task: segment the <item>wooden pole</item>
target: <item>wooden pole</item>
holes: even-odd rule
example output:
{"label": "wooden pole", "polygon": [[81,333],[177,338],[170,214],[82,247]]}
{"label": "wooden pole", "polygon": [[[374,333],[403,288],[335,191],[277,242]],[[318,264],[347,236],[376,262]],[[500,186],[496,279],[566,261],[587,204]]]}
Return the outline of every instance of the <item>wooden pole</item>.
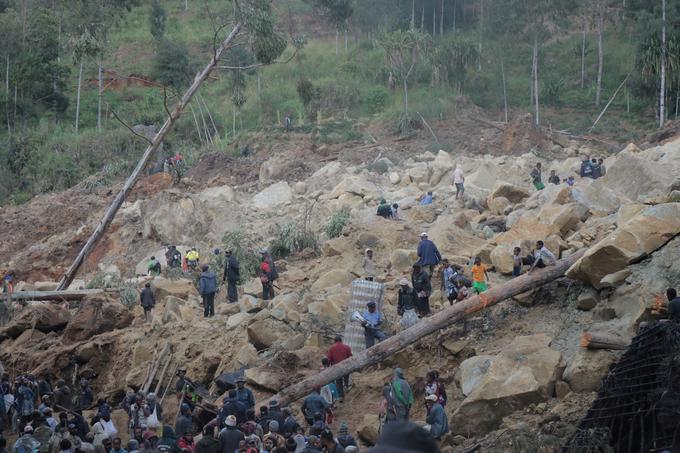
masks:
{"label": "wooden pole", "polygon": [[223,52],[229,48],[241,30],[243,24],[240,20],[235,25],[231,32],[215,51],[211,59],[201,72],[197,74],[193,82],[184,94],[149,145],[132,173],[129,177],[100,222],[71,265],[58,285],[58,291],[67,288],[74,278],[79,268],[101,238],[125,200],[126,196],[131,190],[152,156],[159,147],[197,91],[202,83],[207,79],[209,75],[217,66]]}
{"label": "wooden pole", "polygon": [[20,291],[12,293],[12,300],[23,300],[48,301],[79,300],[92,295],[103,294],[105,291],[101,289],[93,289],[91,290],[78,290],[56,291]]}
{"label": "wooden pole", "polygon": [[326,369],[318,374],[286,388],[282,390],[271,398],[276,400],[283,406],[308,395],[316,385],[325,385],[351,373],[381,362],[386,358],[427,336],[453,324],[467,316],[482,310],[499,302],[543,285],[560,277],[585,253],[583,249],[553,265],[513,279],[504,284],[492,287],[485,292],[449,307],[428,318],[422,320],[413,326],[338,364]]}
{"label": "wooden pole", "polygon": [[581,347],[589,349],[598,349],[621,350],[626,349],[630,345],[628,341],[616,335],[600,332],[584,332],[581,337],[580,342]]}
{"label": "wooden pole", "polygon": [[168,368],[172,360],[172,354],[169,354],[165,365],[161,372],[161,373],[158,379],[154,392],[157,396],[159,392],[164,378],[166,374]]}

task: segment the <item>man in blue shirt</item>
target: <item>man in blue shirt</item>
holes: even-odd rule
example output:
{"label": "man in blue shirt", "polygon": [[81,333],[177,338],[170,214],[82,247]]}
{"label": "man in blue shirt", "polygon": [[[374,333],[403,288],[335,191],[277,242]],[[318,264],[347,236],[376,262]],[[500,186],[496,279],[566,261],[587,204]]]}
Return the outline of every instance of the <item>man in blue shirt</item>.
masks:
{"label": "man in blue shirt", "polygon": [[363,324],[364,328],[365,340],[367,349],[373,346],[377,340],[379,343],[388,337],[380,329],[383,319],[381,314],[377,309],[375,302],[372,301],[367,303],[367,309],[362,315],[365,320]]}
{"label": "man in blue shirt", "polygon": [[428,205],[432,204],[433,200],[433,193],[430,191],[428,191],[422,198],[420,202],[421,205]]}
{"label": "man in blue shirt", "polygon": [[417,255],[419,258],[418,264],[422,266],[429,266],[429,276],[431,277],[434,271],[434,267],[441,263],[442,257],[435,244],[430,240],[429,240],[426,232],[422,232],[420,236],[421,238],[417,250]]}

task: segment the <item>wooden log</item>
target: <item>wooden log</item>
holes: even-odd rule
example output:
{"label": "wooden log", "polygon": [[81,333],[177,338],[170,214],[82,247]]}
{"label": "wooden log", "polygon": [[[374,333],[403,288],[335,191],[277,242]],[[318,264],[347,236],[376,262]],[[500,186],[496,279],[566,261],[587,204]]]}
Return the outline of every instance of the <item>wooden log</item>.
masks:
{"label": "wooden log", "polygon": [[619,336],[607,333],[599,332],[591,332],[587,331],[582,334],[580,341],[580,346],[589,349],[599,349],[620,350],[627,349],[629,342]]}
{"label": "wooden log", "polygon": [[88,296],[99,294],[103,294],[105,291],[101,289],[93,289],[89,290],[76,290],[54,291],[20,291],[12,293],[12,300],[23,300],[46,301],[80,300]]}
{"label": "wooden log", "polygon": [[156,359],[153,364],[148,377],[143,387],[142,386],[142,391],[146,394],[149,390],[156,376],[159,367],[166,353],[169,352],[170,347],[167,342],[164,347],[158,355]]}
{"label": "wooden log", "polygon": [[277,400],[282,406],[308,395],[315,386],[327,384],[351,373],[381,362],[388,357],[425,337],[453,324],[467,316],[482,310],[499,302],[543,285],[561,277],[585,252],[585,248],[570,256],[557,262],[552,266],[536,270],[513,279],[501,285],[491,287],[485,292],[448,307],[428,318],[423,319],[413,326],[338,364],[324,370],[318,374],[286,388],[282,390],[271,398]]}
{"label": "wooden log", "polygon": [[217,68],[221,56],[227,49],[233,46],[233,42],[241,30],[244,23],[238,21],[230,33],[220,45],[216,47],[210,61],[195,77],[192,83],[179,101],[145,151],[135,168],[95,229],[59,283],[58,289],[63,290],[69,286],[86,257],[94,248],[105,232],[123,203],[127,195],[132,189],[153,155],[160,146],[171,129],[202,84],[213,70]]}
{"label": "wooden log", "polygon": [[160,399],[159,404],[162,406],[165,397],[167,393],[169,388],[171,388],[172,382],[173,377],[176,375],[177,370],[179,366],[180,365],[176,364],[171,375],[168,383],[165,388],[162,396]]}
{"label": "wooden log", "polygon": [[169,354],[165,365],[161,372],[161,373],[158,379],[157,384],[155,388],[154,392],[157,396],[160,390],[163,380],[166,374],[168,368],[172,360],[172,354]]}

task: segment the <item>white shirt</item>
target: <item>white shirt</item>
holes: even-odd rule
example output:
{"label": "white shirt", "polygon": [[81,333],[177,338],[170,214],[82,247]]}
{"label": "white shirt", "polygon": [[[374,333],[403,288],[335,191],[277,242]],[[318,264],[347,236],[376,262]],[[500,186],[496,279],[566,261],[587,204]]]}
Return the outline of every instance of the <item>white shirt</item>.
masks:
{"label": "white shirt", "polygon": [[453,182],[457,184],[463,183],[464,182],[464,178],[462,168],[458,167],[454,170],[453,177]]}
{"label": "white shirt", "polygon": [[545,265],[551,265],[555,263],[556,259],[555,255],[549,250],[545,246],[535,251],[535,257],[536,261],[542,259]]}

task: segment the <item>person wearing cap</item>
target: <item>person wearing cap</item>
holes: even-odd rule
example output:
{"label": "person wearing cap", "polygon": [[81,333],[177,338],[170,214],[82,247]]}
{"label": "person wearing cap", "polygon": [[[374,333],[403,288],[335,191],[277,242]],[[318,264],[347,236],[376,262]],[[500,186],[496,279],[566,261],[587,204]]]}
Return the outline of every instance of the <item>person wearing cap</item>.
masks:
{"label": "person wearing cap", "polygon": [[38,450],[40,446],[40,442],[33,436],[33,427],[30,425],[26,425],[23,429],[22,434],[15,442],[12,449],[12,453],[20,453],[33,452]]}
{"label": "person wearing cap", "polygon": [[283,407],[283,413],[285,417],[284,424],[280,427],[280,431],[284,437],[290,437],[296,433],[300,426],[290,407]]}
{"label": "person wearing cap", "polygon": [[252,391],[245,387],[246,378],[242,375],[236,379],[236,383],[237,387],[235,390],[236,394],[236,400],[243,404],[247,410],[254,409],[255,405],[255,399]]}
{"label": "person wearing cap", "polygon": [[[283,425],[285,421],[285,418],[282,411],[280,406],[277,400],[273,399],[269,401],[267,415],[270,421],[274,420],[278,422],[279,426]],[[266,428],[268,429],[268,425]]]}
{"label": "person wearing cap", "polygon": [[400,317],[401,315],[400,325],[403,331],[404,330],[416,324],[419,319],[416,313],[415,308],[417,299],[417,295],[413,288],[410,287],[409,282],[405,277],[399,280],[399,286],[397,312]]}
{"label": "person wearing cap", "polygon": [[392,381],[383,389],[383,397],[386,403],[386,422],[403,421],[408,421],[410,416],[410,412],[414,399],[411,387],[405,378],[402,368],[396,368],[394,374]]}
{"label": "person wearing cap", "polygon": [[[336,335],[334,339],[334,344],[328,349],[327,356],[330,366],[335,365],[351,357],[352,355],[352,351],[350,347],[342,342],[342,338],[340,335]],[[336,388],[338,392],[339,399],[342,403],[345,393],[345,389],[349,389],[349,374],[336,380]]]}
{"label": "person wearing cap", "polygon": [[340,445],[344,448],[347,449],[348,446],[358,446],[356,441],[354,437],[349,433],[349,429],[348,425],[346,421],[341,421],[338,433],[337,440]]}
{"label": "person wearing cap", "polygon": [[433,437],[438,440],[444,435],[449,432],[448,419],[443,406],[440,404],[438,396],[434,394],[430,394],[425,399],[425,403],[427,408],[426,427],[427,430],[429,425],[429,431],[432,436]]}
{"label": "person wearing cap", "polygon": [[368,453],[439,453],[439,449],[435,440],[426,430],[415,424],[410,422],[396,422],[385,425],[380,434],[377,444],[372,448],[366,451]]}
{"label": "person wearing cap", "polygon": [[214,272],[211,272],[208,265],[203,265],[201,275],[199,279],[199,293],[203,299],[204,317],[214,317],[214,300],[217,289],[217,278]]}
{"label": "person wearing cap", "polygon": [[384,332],[380,329],[383,319],[382,314],[377,309],[377,304],[373,301],[367,302],[367,310],[362,313],[364,320],[362,323],[364,330],[366,349],[370,348],[375,344],[376,340],[379,342],[387,338]]}
{"label": "person wearing cap", "polygon": [[375,264],[373,260],[373,250],[370,248],[366,248],[365,253],[363,260],[362,267],[365,276],[365,280],[369,281],[373,281],[375,277]]}
{"label": "person wearing cap", "polygon": [[222,282],[227,284],[227,295],[229,303],[234,303],[238,301],[237,285],[240,279],[240,264],[237,258],[233,254],[232,249],[227,249],[225,252],[226,261],[223,276]]}
{"label": "person wearing cap", "polygon": [[328,427],[321,432],[320,437],[321,443],[326,453],[346,453],[343,447],[337,443],[332,432]]}
{"label": "person wearing cap", "polygon": [[221,430],[218,438],[219,442],[219,449],[220,453],[234,453],[239,447],[240,442],[246,438],[243,433],[237,429],[237,421],[235,416],[229,415],[225,421],[225,427]]}
{"label": "person wearing cap", "polygon": [[418,316],[422,317],[430,314],[429,297],[432,290],[430,276],[424,271],[419,263],[415,263],[413,266],[413,270],[411,278],[413,289],[416,294],[416,304],[415,306]]}
{"label": "person wearing cap", "polygon": [[420,236],[421,239],[417,248],[417,255],[419,258],[418,263],[422,266],[429,266],[430,276],[433,274],[435,266],[436,266],[442,261],[442,257],[437,247],[432,241],[428,239],[428,235],[426,232],[422,232]]}
{"label": "person wearing cap", "polygon": [[314,418],[315,414],[325,414],[330,410],[330,406],[326,400],[320,394],[321,387],[317,384],[313,389],[312,393],[305,398],[301,407],[302,412],[309,426],[312,426],[314,422]]}
{"label": "person wearing cap", "polygon": [[187,432],[192,433],[193,431],[193,420],[192,416],[191,407],[186,403],[182,403],[180,407],[180,413],[177,418],[175,422],[174,430],[176,435],[181,436],[187,433]]}
{"label": "person wearing cap", "polygon": [[195,448],[194,453],[219,453],[219,447],[220,449],[219,441],[215,437],[214,431],[214,427],[204,427],[203,431],[203,435],[201,439],[197,442]]}

